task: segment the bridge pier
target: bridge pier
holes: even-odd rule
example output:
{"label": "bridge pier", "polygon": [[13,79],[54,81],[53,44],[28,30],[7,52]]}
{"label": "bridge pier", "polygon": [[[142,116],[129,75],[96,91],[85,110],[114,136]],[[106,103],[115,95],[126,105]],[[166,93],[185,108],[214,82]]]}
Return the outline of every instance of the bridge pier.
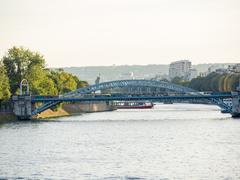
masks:
{"label": "bridge pier", "polygon": [[32,110],[31,96],[27,95],[20,95],[18,96],[14,96],[12,97],[13,105],[13,111],[15,115],[16,115],[19,120],[30,120],[32,115],[31,116]]}
{"label": "bridge pier", "polygon": [[236,92],[232,92],[232,113],[231,111],[232,117],[240,117],[240,91]]}
{"label": "bridge pier", "polygon": [[240,81],[239,79],[239,84],[237,88],[236,87],[236,92],[232,92],[232,113],[231,111],[232,117],[240,117]]}

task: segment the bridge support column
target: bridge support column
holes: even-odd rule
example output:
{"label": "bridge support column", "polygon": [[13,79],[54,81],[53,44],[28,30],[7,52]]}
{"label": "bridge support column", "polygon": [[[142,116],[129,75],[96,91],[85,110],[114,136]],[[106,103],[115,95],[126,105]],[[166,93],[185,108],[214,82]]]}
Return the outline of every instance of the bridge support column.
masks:
{"label": "bridge support column", "polygon": [[22,95],[18,96],[14,96],[12,97],[13,105],[14,105],[13,107],[13,111],[15,115],[16,115],[19,120],[29,120],[31,119],[32,105],[31,100],[31,96],[27,95]]}
{"label": "bridge support column", "polygon": [[232,117],[240,117],[240,81],[239,79],[239,84],[237,88],[236,87],[236,92],[232,92],[232,113],[231,111]]}

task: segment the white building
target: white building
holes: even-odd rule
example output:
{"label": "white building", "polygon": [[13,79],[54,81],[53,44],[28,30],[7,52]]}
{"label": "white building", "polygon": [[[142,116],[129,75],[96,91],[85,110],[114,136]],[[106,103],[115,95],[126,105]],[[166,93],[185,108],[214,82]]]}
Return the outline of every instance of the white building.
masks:
{"label": "white building", "polygon": [[189,80],[191,75],[191,62],[188,60],[179,60],[181,61],[176,61],[171,63],[169,69],[169,78],[172,79],[176,77],[180,77],[186,80]]}
{"label": "white building", "polygon": [[236,64],[228,66],[228,71],[231,73],[240,73],[240,63],[239,63],[237,64]]}
{"label": "white building", "polygon": [[227,66],[224,64],[215,64],[211,65],[208,69],[208,74],[214,72],[216,72],[218,70],[219,72],[219,69],[227,69]]}
{"label": "white building", "polygon": [[129,73],[124,73],[120,74],[119,79],[134,79],[134,73],[132,72],[127,72]]}
{"label": "white building", "polygon": [[198,77],[198,73],[196,69],[190,69],[190,75],[189,80],[194,79],[192,78],[197,78]]}

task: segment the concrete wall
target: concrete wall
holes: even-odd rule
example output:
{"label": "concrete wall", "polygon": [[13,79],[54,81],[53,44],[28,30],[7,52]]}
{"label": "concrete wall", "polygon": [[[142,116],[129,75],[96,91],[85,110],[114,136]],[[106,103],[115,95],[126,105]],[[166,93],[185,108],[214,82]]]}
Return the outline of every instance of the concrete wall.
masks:
{"label": "concrete wall", "polygon": [[13,120],[17,120],[17,117],[13,114],[15,113],[9,112],[0,112],[0,123],[5,122],[12,121]]}
{"label": "concrete wall", "polygon": [[66,116],[75,115],[83,113],[100,112],[106,111],[110,111],[115,110],[115,108],[106,102],[82,102],[80,103],[67,103],[62,105],[62,108],[57,109],[59,110],[54,111],[50,109],[47,110],[41,113],[36,117],[34,118],[46,118],[57,117]]}
{"label": "concrete wall", "polygon": [[10,102],[1,102],[0,105],[0,123],[5,122],[12,121],[10,120],[15,120],[17,119],[13,112],[13,104]]}
{"label": "concrete wall", "polygon": [[115,109],[109,104],[105,102],[80,102],[82,103],[70,104],[63,104],[63,109],[68,112],[73,114],[74,113],[84,113],[95,112],[110,111]]}

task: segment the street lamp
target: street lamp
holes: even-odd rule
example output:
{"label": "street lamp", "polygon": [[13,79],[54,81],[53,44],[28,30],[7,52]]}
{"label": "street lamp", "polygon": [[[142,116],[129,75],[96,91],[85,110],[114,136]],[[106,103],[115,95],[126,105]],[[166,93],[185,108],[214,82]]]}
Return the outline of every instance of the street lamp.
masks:
{"label": "street lamp", "polygon": [[[29,84],[27,80],[25,79],[23,79],[20,84],[20,95],[29,95]],[[23,87],[26,87],[26,91],[24,94],[23,91]]]}

